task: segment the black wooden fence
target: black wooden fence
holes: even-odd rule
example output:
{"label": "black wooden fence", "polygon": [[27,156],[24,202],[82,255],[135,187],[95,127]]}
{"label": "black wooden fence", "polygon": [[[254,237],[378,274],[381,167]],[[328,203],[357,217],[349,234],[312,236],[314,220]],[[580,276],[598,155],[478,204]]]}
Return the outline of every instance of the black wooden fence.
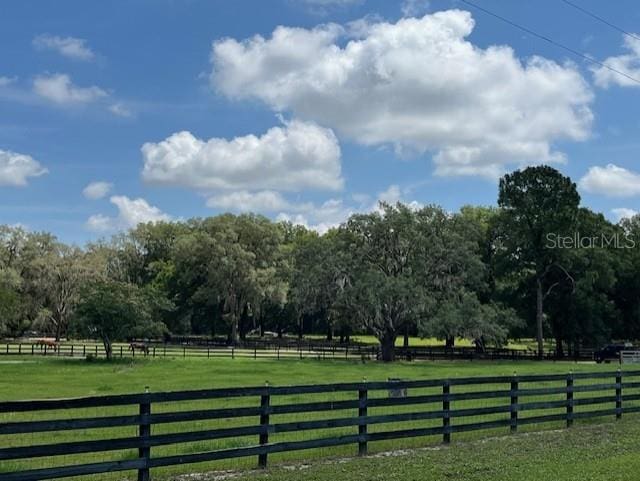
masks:
{"label": "black wooden fence", "polygon": [[[619,418],[624,414],[640,412],[640,371],[462,378],[288,386],[271,386],[117,395],[56,400],[14,401],[0,402],[0,462],[45,459],[35,469],[0,469],[0,481],[31,481],[121,471],[136,470],[139,480],[150,480],[150,469],[176,465],[257,456],[259,466],[265,467],[271,454],[352,444],[360,455],[366,454],[370,443],[427,436],[440,436],[443,443],[449,443],[453,434],[504,427],[515,433],[521,426],[561,421],[570,427],[574,420],[607,416]],[[137,428],[137,435],[128,437],[104,436],[91,440],[44,443],[47,433],[55,435],[70,431],[123,427]],[[222,449],[202,448],[181,454],[157,454],[159,447],[248,436],[254,441],[244,445]],[[60,465],[55,456],[111,452],[129,450],[130,454],[114,460],[85,462]],[[212,400],[224,401],[224,407],[179,410],[179,402],[208,402]],[[218,419],[219,424],[205,430],[183,429],[186,422]],[[8,441],[28,433],[39,433],[37,444],[19,445]],[[104,415],[106,408],[133,406],[136,412],[125,415]],[[306,432],[306,439],[274,440],[281,433],[297,434]],[[171,423],[181,431],[159,434],[151,433],[157,428]],[[85,408],[99,408],[100,416],[87,417]],[[244,417],[246,425],[230,427],[230,421]],[[323,413],[329,418],[313,419],[312,413]],[[19,415],[34,415],[28,420],[16,420]],[[341,429],[339,434],[327,435],[327,430]],[[335,415],[332,411],[340,411],[347,414]],[[170,407],[168,411],[153,406]]]}
{"label": "black wooden fence", "polygon": [[[113,349],[113,355],[120,358],[141,356],[154,357],[212,358],[317,359],[364,359],[369,360],[381,358],[379,346],[362,344],[342,345],[333,343],[303,342],[279,344],[275,343],[248,342],[238,346],[210,345],[190,345],[149,343],[147,352],[130,349],[128,344],[116,344]],[[406,348],[396,347],[396,358],[402,360],[537,360],[537,352],[502,348],[487,348],[482,353],[471,347],[459,347],[447,349],[441,346],[420,346]],[[27,343],[8,342],[0,346],[0,355],[35,355],[77,357],[104,357],[104,348],[100,344],[72,343],[62,343],[56,346]],[[543,360],[570,360],[581,361],[593,359],[593,350],[584,349],[577,351],[570,356],[558,358],[554,351],[544,352]]]}

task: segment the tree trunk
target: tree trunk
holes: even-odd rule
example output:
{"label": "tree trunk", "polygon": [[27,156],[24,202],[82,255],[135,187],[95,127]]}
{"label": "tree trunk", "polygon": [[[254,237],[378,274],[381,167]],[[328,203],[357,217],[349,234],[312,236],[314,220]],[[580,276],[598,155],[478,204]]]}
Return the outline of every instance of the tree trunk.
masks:
{"label": "tree trunk", "polygon": [[409,328],[407,325],[405,328],[404,335],[403,346],[405,349],[409,348]]}
{"label": "tree trunk", "polygon": [[112,344],[109,338],[105,336],[103,338],[103,343],[105,351],[106,358],[109,362],[112,359],[113,355],[113,351]]}
{"label": "tree trunk", "polygon": [[234,311],[231,314],[231,324],[230,341],[233,346],[237,345],[238,343],[239,338],[238,333],[238,318]]}
{"label": "tree trunk", "polygon": [[247,331],[248,333],[249,323],[248,306],[249,305],[245,304],[241,312],[239,320],[239,336],[242,341],[246,341]]}
{"label": "tree trunk", "polygon": [[564,358],[563,342],[561,337],[559,336],[561,335],[556,335],[556,357],[559,358]]}
{"label": "tree trunk", "polygon": [[537,277],[536,282],[536,332],[538,351],[538,358],[543,360],[544,354],[543,322],[543,292],[542,279]]}
{"label": "tree trunk", "polygon": [[61,328],[61,323],[58,319],[58,321],[56,324],[55,340],[56,342],[60,342],[62,326]]}
{"label": "tree trunk", "polygon": [[390,362],[394,361],[395,357],[395,347],[396,333],[392,331],[387,330],[379,340],[381,345],[381,356],[383,362]]}
{"label": "tree trunk", "polygon": [[455,344],[455,336],[447,336],[445,342],[445,348],[446,350],[450,350],[454,348]]}
{"label": "tree trunk", "polygon": [[301,340],[302,340],[303,336],[304,316],[302,315],[299,316],[298,325],[298,339]]}
{"label": "tree trunk", "polygon": [[327,334],[326,339],[329,343],[330,342],[333,340],[333,322],[330,320],[328,320],[327,323]]}

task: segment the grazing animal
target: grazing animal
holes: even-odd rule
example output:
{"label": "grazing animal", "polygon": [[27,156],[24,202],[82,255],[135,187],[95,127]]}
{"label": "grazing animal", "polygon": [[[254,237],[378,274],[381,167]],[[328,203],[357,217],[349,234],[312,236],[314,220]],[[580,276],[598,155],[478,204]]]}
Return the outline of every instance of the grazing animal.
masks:
{"label": "grazing animal", "polygon": [[144,343],[134,342],[129,344],[129,349],[135,356],[135,351],[138,350],[142,352],[146,355],[150,354],[149,353],[149,347]]}
{"label": "grazing animal", "polygon": [[52,348],[55,353],[58,350],[59,344],[58,342],[52,340],[46,339],[40,339],[36,341],[36,345],[41,347],[39,348]]}

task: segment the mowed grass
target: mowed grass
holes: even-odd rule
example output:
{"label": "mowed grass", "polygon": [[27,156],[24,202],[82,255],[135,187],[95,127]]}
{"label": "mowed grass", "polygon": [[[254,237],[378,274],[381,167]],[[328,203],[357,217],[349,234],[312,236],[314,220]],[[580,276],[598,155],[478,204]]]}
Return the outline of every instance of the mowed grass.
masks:
{"label": "mowed grass", "polygon": [[[256,471],[232,478],[236,481],[265,481],[269,480],[288,481],[353,481],[365,479],[369,481],[540,481],[626,481],[638,479],[640,468],[640,425],[636,417],[612,423],[575,427],[568,430],[520,434],[470,442],[455,442],[450,445],[380,456],[326,461],[307,465],[268,469],[264,473]],[[221,479],[212,477],[198,479]]]}
{"label": "mowed grass", "polygon": [[342,382],[385,381],[389,378],[424,379],[470,376],[562,373],[585,371],[615,370],[618,364],[605,364],[565,362],[507,361],[442,361],[389,363],[334,360],[216,359],[117,359],[111,362],[100,360],[89,362],[79,358],[71,359],[48,357],[0,357],[0,400],[16,400],[143,392],[147,385],[152,392],[243,386],[261,386],[268,382],[273,385],[317,384]]}
{"label": "mowed grass", "polygon": [[[386,364],[374,362],[300,360],[234,359],[146,359],[86,362],[80,359],[23,357],[0,358],[0,400],[53,398],[143,392],[147,385],[151,392],[244,386],[262,386],[267,381],[272,385],[314,384],[386,380],[390,378],[418,379],[497,375],[561,373],[584,371],[614,371],[618,365],[596,365],[592,363],[556,362],[401,362]],[[138,428],[129,427],[0,436],[1,446],[22,446],[47,443],[79,441],[135,436]],[[0,461],[0,472],[60,465],[135,458],[137,453],[133,450],[42,458],[27,461]],[[43,419],[56,419],[136,414],[138,406],[84,409],[56,412],[0,414],[0,422]],[[255,445],[257,436],[247,436],[152,448],[152,456],[184,454],[227,448]],[[260,405],[259,397],[153,404],[152,409],[154,413]],[[155,425],[151,434],[159,434],[255,425],[259,421],[254,418],[238,418]],[[246,468],[256,466],[254,457],[195,465],[183,465],[154,471],[155,479],[171,479],[180,473],[199,472],[215,469]],[[274,463],[352,455],[357,447],[349,446],[270,455],[270,462]],[[357,399],[357,392],[280,396],[272,398],[272,404],[287,404]],[[270,442],[293,441],[355,433],[357,426],[322,430],[276,434],[270,437]],[[370,445],[371,452],[438,444],[441,438],[432,436],[374,443]],[[270,416],[272,424],[305,420],[350,417],[357,415],[355,410]],[[441,421],[437,419],[370,426],[369,432],[438,426]],[[442,407],[437,404],[371,408],[369,415],[438,410]],[[504,398],[454,402],[451,409],[495,406],[509,401]],[[505,434],[505,428],[488,431],[454,435],[456,439],[467,440],[495,434]],[[505,389],[506,385],[456,386],[457,391]],[[87,476],[82,479],[127,480],[124,474],[113,473],[108,475]],[[464,419],[463,422],[478,422],[504,418],[504,413]],[[439,388],[412,389],[410,395],[435,394],[440,392]],[[387,397],[387,392],[371,392],[369,397]],[[540,429],[540,426],[526,426],[523,430]],[[547,427],[559,427],[562,423],[550,423]],[[530,415],[542,414],[531,410]]]}

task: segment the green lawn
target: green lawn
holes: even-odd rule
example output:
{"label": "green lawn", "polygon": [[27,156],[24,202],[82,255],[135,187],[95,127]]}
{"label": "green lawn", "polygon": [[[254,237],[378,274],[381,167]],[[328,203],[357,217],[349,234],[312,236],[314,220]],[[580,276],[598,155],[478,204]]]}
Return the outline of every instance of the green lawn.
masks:
{"label": "green lawn", "polygon": [[[618,365],[597,365],[593,363],[553,362],[495,362],[481,361],[391,363],[343,361],[242,359],[201,359],[193,358],[117,360],[111,363],[104,361],[89,362],[79,359],[22,357],[0,357],[0,401],[21,399],[50,398],[141,392],[148,386],[153,391],[178,390],[263,385],[266,380],[272,385],[310,384],[385,380],[389,378],[418,379],[492,375],[561,373],[583,371],[614,371]],[[0,436],[2,446],[20,446],[46,443],[104,439],[136,435],[136,426],[125,427]],[[81,455],[72,455],[55,458],[40,458],[30,461],[0,461],[0,472],[67,464],[125,459],[137,456],[133,450]],[[135,414],[137,406],[83,409],[57,412],[0,414],[0,422],[77,417],[91,417]],[[246,436],[153,448],[153,456],[176,455],[257,444],[255,437]],[[259,405],[258,397],[153,404],[153,413]],[[256,425],[256,418],[208,420],[153,426],[153,434],[214,429],[224,427]],[[247,458],[191,466],[183,465],[154,471],[154,479],[171,479],[178,474],[233,468],[250,468],[255,466],[256,459]],[[354,445],[272,455],[270,461],[276,463],[323,459],[333,456],[348,456],[354,453]],[[270,442],[293,441],[354,433],[354,427],[276,434],[270,438]],[[438,445],[439,437],[425,437],[371,443],[370,452]],[[354,399],[356,392],[280,396],[271,400],[275,404]],[[353,410],[312,413],[285,414],[272,416],[271,423],[354,416]],[[370,431],[436,426],[441,420],[435,420],[376,425]],[[370,415],[423,410],[438,410],[438,405],[371,408]],[[456,401],[451,408],[489,407],[505,402],[500,399]],[[455,441],[464,441],[505,433],[505,428],[488,431],[455,434]],[[456,391],[504,389],[505,385],[457,387]],[[91,480],[122,480],[124,475],[115,473],[110,475],[82,477]],[[435,388],[413,389],[410,395],[433,394],[440,392]],[[488,415],[476,418],[468,418],[468,422],[490,421],[501,415]],[[552,423],[541,427],[524,426],[523,430],[560,427],[563,423]],[[373,396],[387,396],[386,392],[375,392]]]}
{"label": "green lawn", "polygon": [[574,371],[616,370],[618,364],[600,365],[593,363],[518,361],[463,361],[399,362],[388,364],[375,362],[339,361],[252,359],[144,359],[87,362],[81,358],[71,359],[32,357],[17,358],[13,357],[0,357],[0,400],[27,399],[142,392],[147,385],[153,391],[176,390],[263,385],[266,380],[273,385],[312,384],[361,381],[365,377],[368,381],[385,380],[390,377],[412,379],[441,378],[456,376],[528,374],[563,373]]}
{"label": "green lawn", "polygon": [[447,447],[438,446],[431,449],[420,449],[389,456],[379,456],[336,461],[317,462],[310,465],[270,469],[263,473],[253,472],[233,479],[237,481],[265,481],[269,480],[288,481],[352,481],[365,479],[369,481],[487,481],[626,481],[638,479],[640,468],[640,425],[634,417],[619,422],[576,427],[568,430],[521,434],[465,443],[453,443]]}

